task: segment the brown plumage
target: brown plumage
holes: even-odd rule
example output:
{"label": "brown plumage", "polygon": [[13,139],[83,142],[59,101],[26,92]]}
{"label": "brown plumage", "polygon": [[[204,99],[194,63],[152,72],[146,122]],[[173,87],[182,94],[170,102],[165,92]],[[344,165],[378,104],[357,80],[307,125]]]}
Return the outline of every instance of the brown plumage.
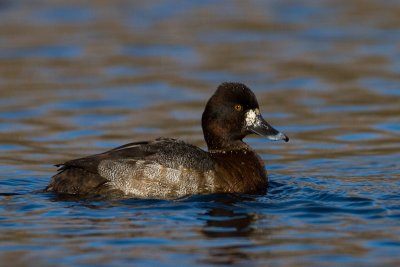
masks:
{"label": "brown plumage", "polygon": [[265,192],[267,185],[267,177],[263,162],[256,153],[249,148],[242,140],[248,134],[255,133],[273,140],[282,140],[289,141],[287,137],[270,126],[261,116],[256,98],[249,88],[239,83],[222,83],[207,104],[202,117],[202,124],[204,136],[208,147],[208,152],[197,147],[175,139],[160,138],[152,141],[146,141],[127,144],[103,153],[68,161],[59,165],[59,172],[53,176],[51,182],[45,190],[62,194],[69,194],[82,196],[103,195],[127,195],[143,198],[174,198],[192,194],[219,193],[256,193]]}

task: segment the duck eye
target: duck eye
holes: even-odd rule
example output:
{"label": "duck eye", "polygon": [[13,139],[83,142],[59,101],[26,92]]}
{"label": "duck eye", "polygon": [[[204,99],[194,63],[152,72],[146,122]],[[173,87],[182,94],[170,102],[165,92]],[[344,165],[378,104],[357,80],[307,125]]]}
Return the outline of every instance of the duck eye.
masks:
{"label": "duck eye", "polygon": [[242,111],[243,108],[242,105],[238,104],[235,104],[234,107],[235,110],[238,111]]}

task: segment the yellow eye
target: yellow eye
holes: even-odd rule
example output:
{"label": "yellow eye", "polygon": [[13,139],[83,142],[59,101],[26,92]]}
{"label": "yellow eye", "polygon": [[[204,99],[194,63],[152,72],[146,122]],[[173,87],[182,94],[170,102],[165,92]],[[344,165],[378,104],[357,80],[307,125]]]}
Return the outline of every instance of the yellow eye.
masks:
{"label": "yellow eye", "polygon": [[238,111],[242,111],[243,108],[242,105],[238,104],[235,104],[234,107],[235,110]]}

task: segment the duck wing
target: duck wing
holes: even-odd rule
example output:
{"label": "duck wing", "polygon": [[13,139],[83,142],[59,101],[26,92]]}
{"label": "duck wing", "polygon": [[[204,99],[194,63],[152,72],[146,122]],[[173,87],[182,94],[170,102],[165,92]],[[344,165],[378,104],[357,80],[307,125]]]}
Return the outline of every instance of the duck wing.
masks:
{"label": "duck wing", "polygon": [[[89,156],[68,161],[58,165],[59,171],[52,179],[46,190],[60,193],[80,195],[97,194],[101,194],[104,190],[108,191],[113,188],[127,193],[120,184],[136,184],[132,179],[141,180],[137,178],[138,169],[142,172],[140,176],[147,180],[145,186],[169,186],[171,177],[153,177],[147,173],[152,171],[155,176],[159,174],[159,168],[165,168],[176,170],[189,169],[200,173],[212,169],[214,164],[213,160],[209,157],[208,153],[197,147],[175,139],[160,138],[152,141],[143,141],[126,144],[103,153]],[[140,183],[138,187],[142,186],[143,182]],[[148,177],[152,177],[152,182]],[[146,175],[142,174],[146,171]]]}

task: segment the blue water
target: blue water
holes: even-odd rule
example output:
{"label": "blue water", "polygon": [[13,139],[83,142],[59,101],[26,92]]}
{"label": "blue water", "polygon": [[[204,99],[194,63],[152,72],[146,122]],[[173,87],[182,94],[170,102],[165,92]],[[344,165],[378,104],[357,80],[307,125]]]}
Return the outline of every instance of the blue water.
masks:
{"label": "blue water", "polygon": [[[296,266],[399,266],[400,262],[400,136],[399,19],[400,5],[395,1],[246,1],[170,1],[135,2],[117,1],[112,3],[39,0],[32,4],[27,1],[0,1],[0,266]],[[152,139],[161,136],[178,138],[205,148],[199,120],[205,103],[218,84],[225,81],[239,81],[247,84],[257,95],[261,110],[267,120],[290,137],[290,143],[271,142],[254,136],[246,139],[266,163],[270,184],[266,195],[213,195],[189,196],[174,200],[146,200],[127,198],[75,198],[41,192],[57,169],[53,165],[70,159],[101,152],[128,142]]]}

